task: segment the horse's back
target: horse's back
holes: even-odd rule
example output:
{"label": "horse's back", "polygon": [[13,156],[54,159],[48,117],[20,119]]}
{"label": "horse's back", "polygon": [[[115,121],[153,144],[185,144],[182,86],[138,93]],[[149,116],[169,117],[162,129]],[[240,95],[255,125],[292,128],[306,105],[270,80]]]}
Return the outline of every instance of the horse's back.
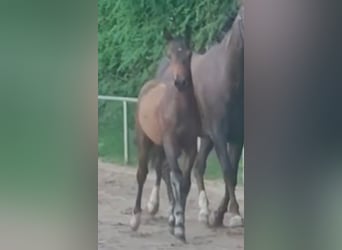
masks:
{"label": "horse's back", "polygon": [[146,83],[143,87],[140,92],[138,106],[138,117],[137,115],[138,122],[141,128],[151,141],[158,145],[162,144],[162,129],[159,120],[158,114],[158,110],[166,89],[166,85],[162,84],[158,81],[153,80]]}
{"label": "horse's back", "polygon": [[220,123],[226,124],[225,127],[230,128],[229,134],[234,133],[234,136],[240,136],[241,133],[240,128],[242,123],[241,114],[243,117],[243,110],[241,111],[240,106],[233,83],[231,80],[226,67],[228,58],[224,58],[223,47],[220,43],[214,46],[204,54],[195,56],[192,61],[192,74],[196,99],[201,116],[201,122],[204,134],[212,133]]}

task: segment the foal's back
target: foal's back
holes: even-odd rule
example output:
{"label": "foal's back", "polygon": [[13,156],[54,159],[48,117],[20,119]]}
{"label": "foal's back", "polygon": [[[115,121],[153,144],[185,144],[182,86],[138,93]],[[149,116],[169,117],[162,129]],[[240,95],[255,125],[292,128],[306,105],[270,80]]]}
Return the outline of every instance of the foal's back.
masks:
{"label": "foal's back", "polygon": [[165,84],[160,84],[160,82],[155,80],[151,80],[146,83],[140,91],[138,104],[137,111],[137,120],[140,127],[144,132],[155,144],[160,145],[162,141],[162,128],[161,128],[158,116],[158,109],[160,106],[161,100],[164,96],[166,88]]}

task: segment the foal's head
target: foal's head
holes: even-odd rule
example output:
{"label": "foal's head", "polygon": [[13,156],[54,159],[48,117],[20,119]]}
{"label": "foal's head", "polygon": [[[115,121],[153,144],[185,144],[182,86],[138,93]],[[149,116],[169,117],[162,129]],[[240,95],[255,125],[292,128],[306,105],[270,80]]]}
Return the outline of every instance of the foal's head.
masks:
{"label": "foal's head", "polygon": [[164,36],[167,42],[167,56],[170,61],[169,66],[172,73],[175,86],[181,91],[192,85],[191,70],[191,60],[192,52],[190,48],[190,33],[187,27],[186,32],[184,37],[174,37],[166,30],[164,30]]}

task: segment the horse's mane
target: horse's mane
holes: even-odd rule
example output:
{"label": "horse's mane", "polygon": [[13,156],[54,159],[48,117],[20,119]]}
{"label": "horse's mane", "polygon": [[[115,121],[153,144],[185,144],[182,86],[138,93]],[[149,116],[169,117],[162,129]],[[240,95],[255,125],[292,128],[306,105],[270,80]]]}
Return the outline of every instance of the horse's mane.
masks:
{"label": "horse's mane", "polygon": [[224,24],[221,30],[216,33],[218,34],[214,37],[216,37],[213,42],[207,45],[204,49],[200,51],[200,54],[203,54],[207,51],[212,47],[218,44],[225,43],[228,41],[230,36],[231,30],[232,27],[237,14],[233,15],[228,15],[227,19]]}
{"label": "horse's mane", "polygon": [[223,43],[225,47],[227,47],[231,36],[232,31],[231,33],[232,30],[230,29],[226,34],[221,43]]}

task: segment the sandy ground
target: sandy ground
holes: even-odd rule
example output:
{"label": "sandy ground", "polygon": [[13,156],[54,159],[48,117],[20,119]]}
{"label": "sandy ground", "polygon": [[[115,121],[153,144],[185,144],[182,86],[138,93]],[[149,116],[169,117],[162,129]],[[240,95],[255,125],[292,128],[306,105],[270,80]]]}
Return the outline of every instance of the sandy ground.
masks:
{"label": "sandy ground", "polygon": [[[132,232],[129,226],[129,222],[136,195],[136,186],[135,169],[127,167],[118,166],[100,161],[98,163],[98,249],[105,250],[127,249],[128,250],[140,249],[153,250],[175,249],[206,250],[222,249],[229,250],[244,249],[244,228],[229,228],[225,227],[217,229],[212,229],[201,224],[197,221],[198,207],[196,186],[194,180],[188,199],[186,214],[186,232],[187,244],[182,243],[173,237],[168,231],[167,216],[168,202],[164,183],[162,184],[160,196],[160,209],[156,216],[152,217],[144,210],[140,227],[137,232]],[[217,181],[206,181],[207,192],[210,200],[210,208],[216,208],[219,202],[222,197],[224,188],[222,180]],[[145,185],[142,206],[145,207],[155,179],[155,173],[151,170]],[[239,202],[242,215],[244,211],[243,188],[238,187],[236,192]],[[228,224],[226,215],[224,223]]]}

